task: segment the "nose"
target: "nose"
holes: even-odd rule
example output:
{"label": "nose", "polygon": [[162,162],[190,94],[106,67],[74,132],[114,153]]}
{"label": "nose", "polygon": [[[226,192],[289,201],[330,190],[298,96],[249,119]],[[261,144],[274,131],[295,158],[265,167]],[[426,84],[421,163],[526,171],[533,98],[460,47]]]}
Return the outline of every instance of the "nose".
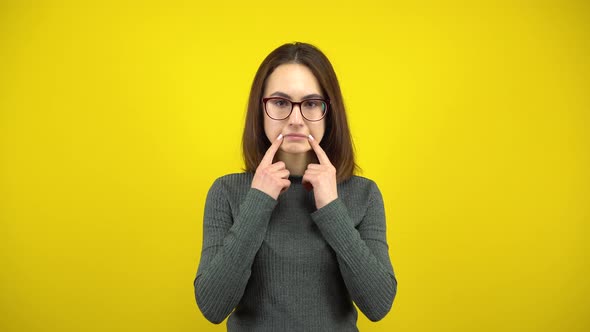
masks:
{"label": "nose", "polygon": [[300,107],[300,105],[295,105],[294,104],[293,109],[289,117],[289,124],[292,125],[303,125],[303,119]]}

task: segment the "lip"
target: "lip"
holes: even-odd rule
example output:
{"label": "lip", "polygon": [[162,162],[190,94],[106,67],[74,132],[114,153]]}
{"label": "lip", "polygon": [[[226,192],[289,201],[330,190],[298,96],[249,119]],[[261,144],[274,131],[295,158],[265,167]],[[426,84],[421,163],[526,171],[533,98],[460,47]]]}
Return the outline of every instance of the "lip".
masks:
{"label": "lip", "polygon": [[303,134],[286,134],[283,136],[287,139],[296,140],[301,140],[306,139],[309,137]]}

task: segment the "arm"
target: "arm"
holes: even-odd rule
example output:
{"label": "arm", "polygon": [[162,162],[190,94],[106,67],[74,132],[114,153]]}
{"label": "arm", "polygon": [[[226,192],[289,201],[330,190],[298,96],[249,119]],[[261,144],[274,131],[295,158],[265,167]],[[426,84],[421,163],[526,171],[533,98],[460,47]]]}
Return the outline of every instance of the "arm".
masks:
{"label": "arm", "polygon": [[383,203],[381,193],[373,182],[369,202],[365,215],[356,229],[342,200],[338,198],[312,214],[312,218],[315,222],[326,240],[336,253],[341,273],[352,299],[363,313],[372,321],[377,321],[383,318],[390,310],[397,290],[397,281],[395,277],[388,253],[388,246],[386,240],[386,227]]}
{"label": "arm", "polygon": [[196,301],[203,315],[210,321],[217,324],[221,322],[230,314],[240,301],[250,276],[252,263],[263,241],[271,214],[276,204],[276,200],[257,189],[249,189],[240,206],[239,212],[235,220],[229,203],[226,189],[218,179],[211,188],[208,194],[205,207],[202,251],[198,271],[194,283]]}
{"label": "arm", "polygon": [[236,219],[228,201],[228,193],[220,180],[216,181],[208,193],[205,210],[202,254],[197,275],[194,282],[196,300],[199,307],[206,318],[214,323],[220,323],[229,315],[238,304],[242,297],[251,273],[251,267],[254,259],[263,241],[272,212],[277,203],[277,198],[279,194],[290,186],[289,173],[283,162],[273,163],[273,159],[283,140],[283,136],[279,135],[271,145],[260,162],[252,180],[251,187],[247,192],[241,204]]}

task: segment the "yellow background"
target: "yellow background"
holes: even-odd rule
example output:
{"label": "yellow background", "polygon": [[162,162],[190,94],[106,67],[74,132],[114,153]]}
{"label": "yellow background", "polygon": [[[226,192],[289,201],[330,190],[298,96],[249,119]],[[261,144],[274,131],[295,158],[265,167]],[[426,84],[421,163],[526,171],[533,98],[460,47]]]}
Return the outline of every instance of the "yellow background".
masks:
{"label": "yellow background", "polygon": [[257,66],[270,51],[284,42],[305,41],[318,45],[333,62],[342,86],[363,176],[376,180],[385,198],[391,258],[399,281],[398,295],[389,316],[375,324],[361,316],[358,327],[367,331],[590,331],[589,247],[590,195],[590,7],[587,1],[402,1],[257,1],[253,3],[214,1],[105,2],[1,1],[0,10],[0,331],[225,331],[225,325],[208,324],[196,307],[192,284],[200,253],[205,192],[216,177],[242,169],[240,143],[248,91]]}

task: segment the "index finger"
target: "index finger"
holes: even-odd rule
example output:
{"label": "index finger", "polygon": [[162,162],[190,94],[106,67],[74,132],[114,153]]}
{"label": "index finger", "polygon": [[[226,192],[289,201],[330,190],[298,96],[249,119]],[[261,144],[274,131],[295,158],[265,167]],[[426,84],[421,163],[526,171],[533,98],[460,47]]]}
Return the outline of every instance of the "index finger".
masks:
{"label": "index finger", "polygon": [[320,163],[320,164],[331,165],[331,163],[327,155],[313,136],[309,135],[308,138],[310,144],[312,148],[316,154]]}
{"label": "index finger", "polygon": [[281,144],[283,139],[283,135],[281,133],[277,138],[271,145],[266,152],[260,163],[260,165],[271,165],[275,155],[279,148]]}

